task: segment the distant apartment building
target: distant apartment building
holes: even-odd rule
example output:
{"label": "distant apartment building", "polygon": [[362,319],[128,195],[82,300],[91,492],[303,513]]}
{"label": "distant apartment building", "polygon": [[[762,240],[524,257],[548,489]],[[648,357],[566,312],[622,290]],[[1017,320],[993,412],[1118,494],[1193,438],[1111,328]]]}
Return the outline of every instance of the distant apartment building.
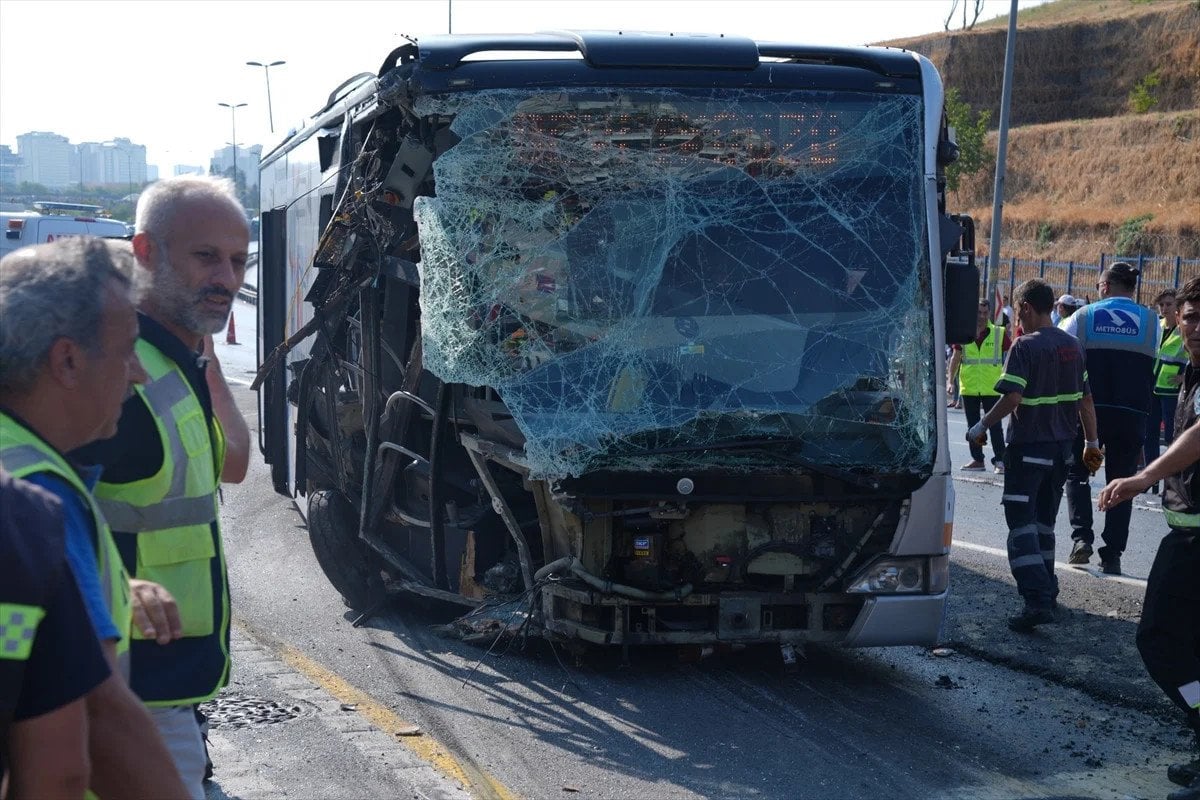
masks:
{"label": "distant apartment building", "polygon": [[21,160],[8,145],[0,145],[0,191],[7,191],[12,189],[20,182]]}
{"label": "distant apartment building", "polygon": [[76,149],[65,136],[49,132],[31,132],[17,136],[18,152],[22,162],[17,182],[29,182],[43,185],[48,188],[64,188],[79,181],[71,179],[76,160]]}
{"label": "distant apartment building", "polygon": [[205,171],[203,167],[190,165],[175,165],[173,173],[175,176],[186,175],[204,175]]}
{"label": "distant apartment building", "polygon": [[157,165],[147,165],[146,170],[148,182],[153,182],[159,180],[159,169]]}
{"label": "distant apartment building", "polygon": [[141,186],[147,182],[146,149],[144,145],[133,144],[128,138],[117,138],[103,144],[103,151],[105,183],[115,185],[134,185]]}
{"label": "distant apartment building", "polygon": [[[259,184],[259,164],[261,157],[262,145],[254,145],[247,147],[237,147],[237,168],[238,174],[237,181],[240,186],[252,191],[256,191]],[[231,167],[233,159],[233,147],[225,147],[215,152],[210,163],[211,173],[231,177]]]}
{"label": "distant apartment building", "polygon": [[82,142],[77,147],[78,167],[74,173],[75,182],[87,186],[93,186],[107,183],[104,172],[103,144],[96,142]]}
{"label": "distant apartment building", "polygon": [[86,142],[73,146],[65,136],[47,132],[31,132],[17,137],[20,165],[16,180],[40,184],[52,189],[81,186],[139,186],[149,181],[146,160],[146,148],[126,138],[118,138],[105,142]]}

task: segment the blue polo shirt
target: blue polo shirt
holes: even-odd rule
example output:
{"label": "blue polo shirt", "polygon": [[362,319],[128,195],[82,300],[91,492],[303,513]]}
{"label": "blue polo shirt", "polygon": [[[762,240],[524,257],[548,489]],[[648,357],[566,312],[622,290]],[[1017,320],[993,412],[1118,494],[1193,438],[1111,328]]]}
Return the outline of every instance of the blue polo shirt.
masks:
{"label": "blue polo shirt", "polygon": [[[75,489],[53,475],[40,473],[27,476],[26,480],[48,491],[60,500],[66,533],[66,550],[67,560],[92,623],[101,640],[120,640],[120,632],[113,622],[106,594],[100,582],[96,552],[96,532],[91,513],[77,493]],[[76,469],[88,490],[93,490],[102,472],[100,467],[77,467]]]}

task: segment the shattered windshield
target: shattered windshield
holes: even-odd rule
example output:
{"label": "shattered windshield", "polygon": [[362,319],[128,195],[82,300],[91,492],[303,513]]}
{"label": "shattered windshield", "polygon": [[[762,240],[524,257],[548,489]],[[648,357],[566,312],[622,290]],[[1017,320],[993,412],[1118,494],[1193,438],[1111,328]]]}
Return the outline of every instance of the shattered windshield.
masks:
{"label": "shattered windshield", "polygon": [[421,246],[421,304],[425,367],[443,380],[497,389],[523,435],[529,468],[534,477],[575,476],[594,469],[722,468],[745,473],[808,463],[901,471],[925,468],[933,458],[932,324],[922,185],[922,107],[918,96],[820,91],[579,89],[575,90],[500,90],[421,99],[416,111],[430,120],[450,120],[456,140],[434,162],[436,197],[420,197],[415,206]]}

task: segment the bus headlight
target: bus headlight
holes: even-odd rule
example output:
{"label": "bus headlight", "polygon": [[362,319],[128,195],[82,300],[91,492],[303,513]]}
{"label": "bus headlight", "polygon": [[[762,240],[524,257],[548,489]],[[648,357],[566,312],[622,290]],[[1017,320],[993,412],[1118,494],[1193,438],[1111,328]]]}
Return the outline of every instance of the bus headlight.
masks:
{"label": "bus headlight", "polygon": [[887,558],[874,561],[853,577],[849,582],[845,591],[851,593],[888,594],[911,593],[922,593],[926,591],[927,559],[923,557],[915,558]]}

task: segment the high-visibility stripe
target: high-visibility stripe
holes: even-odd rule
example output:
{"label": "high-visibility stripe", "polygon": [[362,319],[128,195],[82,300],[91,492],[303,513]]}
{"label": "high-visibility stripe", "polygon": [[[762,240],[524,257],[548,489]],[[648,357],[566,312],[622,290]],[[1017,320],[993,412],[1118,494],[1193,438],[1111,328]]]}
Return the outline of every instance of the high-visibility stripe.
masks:
{"label": "high-visibility stripe", "polygon": [[1002,497],[1002,502],[1013,502],[1028,503],[1031,498],[1027,495],[1015,495],[1004,494]]}
{"label": "high-visibility stripe", "polygon": [[1030,566],[1042,566],[1044,563],[1044,557],[1039,553],[1037,554],[1025,555],[1009,559],[1010,567],[1014,569]]}
{"label": "high-visibility stripe", "polygon": [[1189,707],[1194,708],[1200,708],[1200,679],[1180,686],[1178,690]]}
{"label": "high-visibility stripe", "polygon": [[[193,525],[207,525],[216,519],[215,506],[210,496],[185,497],[186,469],[176,467],[173,472],[167,499],[150,506],[120,501],[110,497],[100,497],[99,502],[105,516],[114,530],[132,533]],[[144,386],[142,392],[154,417],[163,420],[172,420],[172,407],[190,396],[190,389],[179,372],[171,371]],[[171,453],[171,463],[178,465],[187,464],[188,454],[175,424],[167,424],[163,426]]]}
{"label": "high-visibility stripe", "polygon": [[1041,553],[1041,558],[1045,561],[1053,561],[1056,555],[1054,550],[1043,550]]}
{"label": "high-visibility stripe", "polygon": [[1073,393],[1054,396],[1036,397],[1022,396],[1021,405],[1049,405],[1061,403],[1074,402],[1081,400],[1083,396],[1082,391]]}
{"label": "high-visibility stripe", "polygon": [[1167,524],[1172,527],[1181,527],[1185,528],[1200,527],[1200,514],[1191,514],[1175,511],[1168,509],[1164,509],[1164,514]]}
{"label": "high-visibility stripe", "polygon": [[1022,462],[1028,464],[1042,465],[1049,466],[1053,466],[1054,462],[1052,459],[1029,456],[1022,456]]}
{"label": "high-visibility stripe", "polygon": [[0,603],[0,660],[27,661],[31,652],[38,627],[46,612],[40,607],[13,603],[9,604]]}
{"label": "high-visibility stripe", "polygon": [[45,458],[44,454],[30,444],[4,449],[2,464],[10,472],[17,472],[42,462]]}
{"label": "high-visibility stripe", "polygon": [[1027,386],[1027,380],[1005,372],[1001,374],[998,382],[1003,381],[1017,384],[1023,388]]}
{"label": "high-visibility stripe", "polygon": [[195,497],[175,497],[163,500],[158,505],[142,507],[133,504],[109,500],[102,500],[98,503],[113,530],[133,533],[144,531],[154,531],[191,525],[207,525],[217,519],[216,506],[211,496]]}

